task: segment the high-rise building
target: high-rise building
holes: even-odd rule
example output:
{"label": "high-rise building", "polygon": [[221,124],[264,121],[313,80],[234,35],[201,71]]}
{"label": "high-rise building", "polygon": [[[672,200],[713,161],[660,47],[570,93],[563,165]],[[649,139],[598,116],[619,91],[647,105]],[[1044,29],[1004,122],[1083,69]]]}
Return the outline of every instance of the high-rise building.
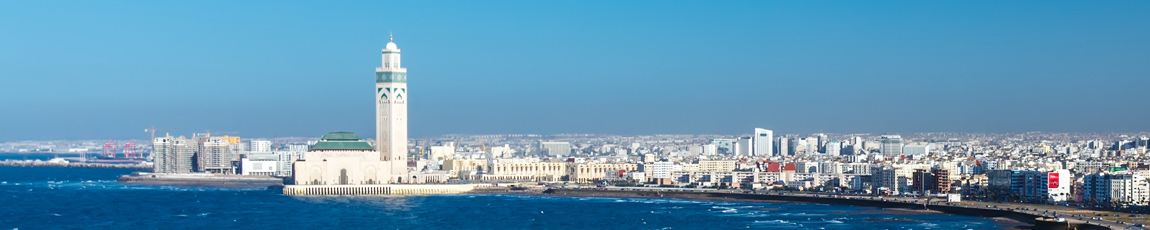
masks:
{"label": "high-rise building", "polygon": [[887,157],[897,157],[902,155],[902,151],[903,143],[901,136],[897,135],[884,135],[880,137],[880,153]]}
{"label": "high-rise building", "polygon": [[711,143],[716,146],[719,150],[718,153],[730,154],[734,152],[735,151],[734,146],[734,145],[737,140],[735,139],[713,139]]}
{"label": "high-rise building", "polygon": [[376,69],[376,119],[377,123],[376,148],[380,153],[380,161],[389,161],[391,165],[390,169],[393,174],[407,174],[408,135],[407,128],[407,120],[408,108],[406,102],[408,98],[406,79],[406,68],[402,67],[400,50],[390,36],[389,40],[382,52],[382,66]]}
{"label": "high-rise building", "polygon": [[158,137],[154,139],[152,155],[153,161],[153,172],[158,173],[189,173],[193,172],[193,159],[196,150],[196,146],[183,137],[178,138],[166,137]]}
{"label": "high-rise building", "polygon": [[823,145],[823,149],[824,149],[823,153],[829,155],[840,155],[840,151],[842,150],[842,146],[840,142],[834,141],[835,142],[830,142]]}
{"label": "high-rise building", "polygon": [[752,137],[739,137],[735,143],[734,152],[735,156],[750,156],[752,152]]}
{"label": "high-rise building", "polygon": [[826,145],[827,145],[829,141],[828,136],[822,133],[820,133],[816,135],[817,137],[817,151],[820,153],[827,153],[827,149]]}
{"label": "high-rise building", "polygon": [[775,140],[774,146],[773,144],[774,149],[774,153],[778,155],[792,155],[789,148],[790,144],[790,140],[786,137],[780,137]]}
{"label": "high-rise building", "polygon": [[756,156],[773,156],[773,144],[774,140],[773,136],[773,132],[774,131],[760,128],[755,128],[754,133],[752,144],[755,146],[752,149],[751,155]]}
{"label": "high-rise building", "polygon": [[224,138],[214,137],[206,137],[200,141],[199,151],[197,153],[197,159],[198,171],[202,172],[230,174],[234,173],[232,161],[239,160],[232,151],[230,141]]}

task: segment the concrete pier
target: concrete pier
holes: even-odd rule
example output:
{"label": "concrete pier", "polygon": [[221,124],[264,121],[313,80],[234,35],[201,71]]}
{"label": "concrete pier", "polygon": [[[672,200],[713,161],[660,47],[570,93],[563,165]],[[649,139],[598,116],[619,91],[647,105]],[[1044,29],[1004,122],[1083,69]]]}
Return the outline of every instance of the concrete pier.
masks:
{"label": "concrete pier", "polygon": [[467,193],[481,187],[491,187],[495,185],[483,184],[382,184],[378,185],[286,185],[283,189],[283,194],[293,196],[333,195],[337,196],[382,195],[415,195],[438,194],[452,194]]}
{"label": "concrete pier", "polygon": [[233,175],[224,175],[200,173],[179,174],[146,173],[138,172],[130,175],[123,175],[117,180],[123,183],[130,184],[164,185],[206,187],[232,188],[245,189],[265,189],[271,187],[283,186],[283,179],[267,176]]}

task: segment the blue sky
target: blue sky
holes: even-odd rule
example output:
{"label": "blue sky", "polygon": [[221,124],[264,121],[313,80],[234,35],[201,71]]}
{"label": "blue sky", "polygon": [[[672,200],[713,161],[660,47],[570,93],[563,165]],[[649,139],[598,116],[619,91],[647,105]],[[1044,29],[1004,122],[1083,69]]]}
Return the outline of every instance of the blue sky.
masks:
{"label": "blue sky", "polygon": [[719,2],[637,1],[424,1],[402,2],[362,1],[320,2],[194,1],[2,1],[0,13],[0,140],[146,138],[143,128],[154,125],[178,135],[204,131],[235,132],[241,136],[318,136],[329,131],[353,131],[370,138],[374,132],[373,73],[389,31],[393,31],[409,72],[410,134],[415,137],[449,134],[539,133],[682,134],[740,134],[761,126],[782,133],[837,132],[1105,132],[1146,131],[1150,123],[1150,62],[1150,1],[949,1],[723,1]]}

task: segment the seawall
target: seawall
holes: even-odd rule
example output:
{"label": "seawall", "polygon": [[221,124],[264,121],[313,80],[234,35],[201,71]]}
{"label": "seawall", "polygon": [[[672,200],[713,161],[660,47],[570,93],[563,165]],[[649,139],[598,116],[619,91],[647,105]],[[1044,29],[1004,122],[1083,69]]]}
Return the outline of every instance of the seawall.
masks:
{"label": "seawall", "polygon": [[943,205],[927,205],[894,201],[848,198],[820,197],[808,196],[741,193],[707,192],[633,190],[603,190],[581,189],[548,189],[542,193],[548,195],[582,197],[625,197],[648,198],[676,198],[706,200],[745,201],[791,202],[813,203],[888,208],[917,209],[927,209],[950,214],[986,217],[1006,218],[1033,225],[1034,229],[1053,229],[1057,230],[1072,229],[1092,230],[1109,228],[1092,224],[1059,222],[1054,220],[1038,219],[1042,216],[1008,210],[989,208],[966,207]]}
{"label": "seawall", "polygon": [[135,174],[121,176],[118,181],[129,184],[168,185],[181,186],[204,187],[236,188],[241,189],[265,189],[271,187],[276,187],[283,186],[283,179],[266,176],[223,175],[207,174],[169,174],[147,173],[133,173]]}
{"label": "seawall", "polygon": [[29,160],[5,160],[0,162],[0,166],[21,167],[58,167],[81,168],[114,168],[137,169],[152,169],[152,165],[144,164],[119,164],[97,163],[74,163],[51,161]]}
{"label": "seawall", "polygon": [[364,196],[387,195],[418,195],[441,194],[450,194],[469,193],[481,187],[490,187],[493,185],[487,184],[378,184],[376,185],[288,185],[283,187],[283,194],[291,196]]}

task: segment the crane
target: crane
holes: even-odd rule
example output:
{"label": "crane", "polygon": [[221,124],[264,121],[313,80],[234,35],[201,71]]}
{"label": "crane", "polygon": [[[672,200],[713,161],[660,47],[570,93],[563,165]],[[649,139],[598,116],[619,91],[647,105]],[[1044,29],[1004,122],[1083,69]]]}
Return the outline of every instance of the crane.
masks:
{"label": "crane", "polygon": [[156,129],[155,126],[152,126],[149,128],[144,129],[144,132],[149,132],[151,133],[151,137],[150,141],[153,142],[155,141],[155,131],[168,130],[170,129]]}

